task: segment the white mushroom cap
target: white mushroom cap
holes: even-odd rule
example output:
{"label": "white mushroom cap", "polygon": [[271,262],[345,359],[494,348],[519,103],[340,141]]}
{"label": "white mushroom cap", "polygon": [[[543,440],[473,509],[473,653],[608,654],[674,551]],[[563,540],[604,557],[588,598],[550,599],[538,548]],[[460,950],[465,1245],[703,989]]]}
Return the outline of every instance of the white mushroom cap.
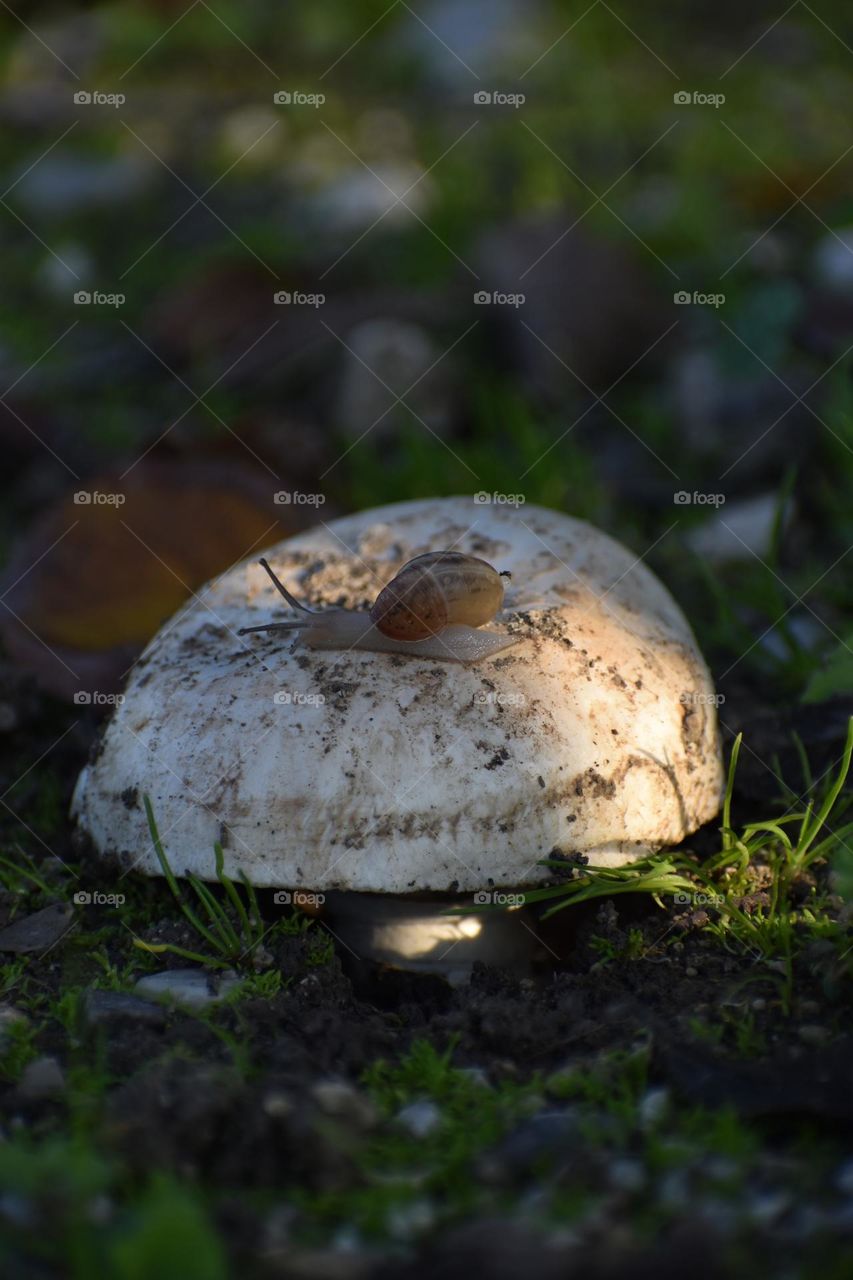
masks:
{"label": "white mushroom cap", "polygon": [[146,826],[142,797],[148,794],[174,871],[214,878],[214,840],[223,843],[227,875],[245,874],[256,885],[406,893],[530,885],[550,878],[538,862],[556,850],[587,854],[591,865],[616,866],[681,839],[718,813],[723,780],[712,683],[687,621],[664,587],[633,553],[585,522],[539,507],[484,504],[463,497],[401,503],[364,512],[283,541],[266,554],[289,591],[314,606],[369,607],[381,587],[414,555],[452,547],[512,573],[502,612],[491,627],[521,635],[520,644],[471,665],[364,651],[333,652],[310,649],[287,632],[238,638],[237,629],[293,617],[257,562],[243,562],[206,587],[159,632],[137,663],[95,758],[81,773],[73,809],[99,851],[148,874],[161,872]]}

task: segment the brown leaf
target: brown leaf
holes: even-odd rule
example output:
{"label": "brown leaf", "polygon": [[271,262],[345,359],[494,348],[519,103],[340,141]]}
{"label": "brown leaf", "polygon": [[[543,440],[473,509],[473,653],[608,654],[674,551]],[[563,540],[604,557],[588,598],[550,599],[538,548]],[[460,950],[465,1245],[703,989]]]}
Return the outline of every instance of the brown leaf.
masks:
{"label": "brown leaf", "polygon": [[226,467],[158,461],[137,464],[124,479],[106,474],[86,481],[79,492],[103,497],[79,502],[72,493],[56,506],[21,541],[4,578],[6,616],[0,615],[0,627],[10,652],[50,691],[67,698],[81,692],[111,692],[147,640],[196,588],[234,563],[261,550],[306,522],[305,510],[287,507],[287,525],[282,525],[273,497],[280,485],[274,478],[230,464]]}

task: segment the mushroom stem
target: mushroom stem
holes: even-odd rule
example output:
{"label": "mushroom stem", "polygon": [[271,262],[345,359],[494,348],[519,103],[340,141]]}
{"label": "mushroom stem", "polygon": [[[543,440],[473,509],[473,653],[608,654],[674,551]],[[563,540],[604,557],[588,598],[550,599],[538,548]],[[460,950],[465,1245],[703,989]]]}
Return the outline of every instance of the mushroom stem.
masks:
{"label": "mushroom stem", "polygon": [[524,976],[530,973],[539,941],[531,927],[529,911],[523,907],[510,911],[477,912],[471,909],[472,898],[461,900],[441,896],[424,899],[363,892],[328,891],[322,913],[334,935],[352,957],[391,967],[442,975],[452,986],[469,981],[475,962],[497,965]]}

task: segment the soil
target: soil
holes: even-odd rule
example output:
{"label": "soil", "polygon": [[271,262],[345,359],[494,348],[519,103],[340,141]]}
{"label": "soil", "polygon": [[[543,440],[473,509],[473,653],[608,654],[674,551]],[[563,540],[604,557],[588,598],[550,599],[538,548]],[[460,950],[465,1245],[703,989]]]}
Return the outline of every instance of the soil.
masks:
{"label": "soil", "polygon": [[[826,1207],[853,1134],[851,993],[835,981],[827,955],[816,942],[809,963],[797,965],[789,1008],[782,1010],[772,968],[757,969],[752,955],[727,951],[705,928],[709,914],[633,896],[575,906],[541,927],[550,951],[532,979],[478,966],[468,984],[451,989],[442,979],[357,964],[344,952],[317,964],[310,932],[274,937],[263,963],[283,976],[280,993],[222,1005],[213,1019],[149,1005],[144,1016],[128,997],[106,998],[89,957],[92,934],[117,966],[139,957],[115,918],[90,905],[78,908],[75,927],[44,955],[27,958],[27,974],[50,1007],[73,987],[102,1003],[70,1029],[54,1017],[40,1023],[35,1050],[59,1063],[67,1081],[89,1071],[101,1081],[93,1139],[131,1181],[168,1169],[183,1182],[203,1186],[228,1256],[242,1275],[462,1277],[474,1266],[490,1276],[565,1274],[569,1266],[595,1277],[692,1274],[711,1277],[782,1267],[793,1246],[829,1258],[853,1228],[850,1216],[827,1222]],[[350,1195],[372,1184],[363,1162],[380,1120],[359,1121],[363,1073],[380,1058],[397,1063],[421,1040],[452,1051],[452,1063],[497,1090],[537,1080],[539,1116],[564,1115],[563,1103],[549,1100],[547,1081],[578,1067],[607,1080],[614,1054],[645,1055],[650,1096],[663,1096],[676,1114],[724,1108],[752,1134],[797,1205],[787,1236],[772,1213],[754,1219],[749,1236],[720,1234],[699,1190],[685,1192],[658,1232],[611,1190],[597,1222],[576,1236],[513,1212],[497,1221],[498,1204],[520,1205],[551,1178],[606,1188],[614,1167],[643,1142],[635,1134],[620,1151],[582,1130],[524,1149],[524,1127],[509,1126],[488,1160],[469,1171],[485,1198],[475,1214],[435,1207],[441,1227],[342,1250],[326,1216],[305,1203]],[[51,855],[40,866],[60,898],[98,884],[99,867],[74,849],[64,815],[77,772],[97,739],[98,723],[87,715],[80,718],[52,754],[58,789]],[[4,779],[51,747],[67,723],[66,712],[5,671],[2,696],[17,720],[16,743],[3,736]],[[6,1135],[24,1127],[44,1137],[75,1123],[72,1089],[28,1091],[19,1079],[0,1085],[0,1125]],[[160,881],[142,887],[157,906],[149,937],[192,947],[193,935]],[[847,708],[840,706],[796,718],[801,735],[838,758]],[[13,1231],[7,1276],[61,1276],[63,1269],[35,1263]],[[331,1122],[317,1102],[317,1085],[325,1080],[353,1085],[350,1101]],[[761,723],[762,750],[788,750],[791,716],[766,716]],[[15,818],[38,798],[26,778],[7,799],[3,826],[14,841]],[[761,773],[743,775],[742,809],[764,803]],[[300,1206],[282,1228],[271,1206],[292,1201]],[[0,923],[20,912],[9,892],[0,899]],[[720,839],[711,828],[690,842],[698,853]],[[276,920],[271,893],[259,897],[264,915]],[[752,1193],[759,1198],[768,1172],[760,1166]],[[63,861],[80,870],[70,885]],[[701,1141],[687,1161],[702,1163]],[[819,1219],[800,1221],[809,1204]]]}

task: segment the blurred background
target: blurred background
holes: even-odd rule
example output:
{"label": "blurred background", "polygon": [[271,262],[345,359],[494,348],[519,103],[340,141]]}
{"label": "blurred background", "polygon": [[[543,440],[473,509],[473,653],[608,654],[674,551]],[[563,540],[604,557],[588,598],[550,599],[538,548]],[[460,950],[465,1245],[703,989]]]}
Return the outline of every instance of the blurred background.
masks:
{"label": "blurred background", "polygon": [[553,506],[594,521],[624,540],[659,572],[684,605],[730,701],[723,720],[733,732],[765,705],[844,694],[853,684],[848,608],[853,590],[851,355],[853,348],[853,147],[848,126],[853,70],[853,19],[843,6],[698,4],[686,12],[545,0],[352,0],[305,6],[138,2],[100,5],[3,5],[0,356],[0,427],[3,463],[2,548],[3,726],[19,728],[34,687],[92,717],[107,706],[136,652],[191,591],[233,562],[316,520],[396,499],[455,493]]}
{"label": "blurred background", "polygon": [[[268,0],[125,0],[101,4],[0,0],[0,926],[0,1251],[5,1276],[224,1279],[234,1258],[238,1275],[397,1279],[410,1241],[435,1241],[440,1253],[404,1275],[677,1276],[783,1275],[848,1280],[853,1170],[849,1155],[851,849],[845,739],[853,706],[853,9],[834,0],[629,5],[625,0],[331,0],[290,6]],[[177,956],[219,967],[162,880],[109,875],[71,836],[70,791],[135,658],[160,625],[212,576],[313,523],[387,502],[449,493],[526,508],[537,502],[592,521],[625,543],[659,575],[682,605],[713,671],[727,756],[743,730],[727,833],[710,823],[680,856],[707,861],[725,894],[661,910],[651,888],[563,913],[571,959],[541,991],[489,970],[454,992],[393,973],[354,987],[319,924],[266,901],[261,948],[241,950],[238,1001],[161,1017],[135,984]],[[373,1270],[363,1243],[390,1242],[387,1269]],[[117,911],[93,901],[88,889],[121,889]],[[303,1240],[335,1248],[325,1260],[299,1251]]]}

